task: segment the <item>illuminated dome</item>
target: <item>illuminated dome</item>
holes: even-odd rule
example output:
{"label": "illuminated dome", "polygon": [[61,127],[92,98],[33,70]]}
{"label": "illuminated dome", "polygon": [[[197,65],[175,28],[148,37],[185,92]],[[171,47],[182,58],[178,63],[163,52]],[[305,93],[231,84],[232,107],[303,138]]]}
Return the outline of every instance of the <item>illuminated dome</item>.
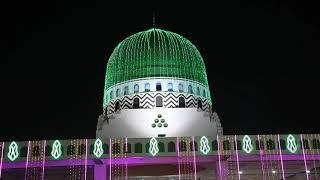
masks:
{"label": "illuminated dome", "polygon": [[[113,86],[120,83],[135,79],[155,77],[159,77],[180,78],[194,81],[199,83],[204,87],[208,88],[207,76],[204,62],[197,48],[187,39],[177,34],[172,32],[154,28],[137,33],[128,37],[118,44],[111,55],[108,62],[106,76],[105,87],[104,106],[109,100],[107,93],[106,95],[108,89]],[[211,100],[209,92],[207,98]]]}

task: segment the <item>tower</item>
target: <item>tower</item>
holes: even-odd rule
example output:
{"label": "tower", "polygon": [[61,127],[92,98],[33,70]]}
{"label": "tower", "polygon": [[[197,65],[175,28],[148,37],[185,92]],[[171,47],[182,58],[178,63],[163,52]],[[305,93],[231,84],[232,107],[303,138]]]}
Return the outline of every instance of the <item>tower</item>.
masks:
{"label": "tower", "polygon": [[96,136],[102,139],[113,137],[141,138],[146,137],[169,137],[200,136],[207,135],[214,136],[218,134],[222,134],[222,128],[217,114],[212,109],[212,105],[213,101],[210,94],[204,61],[196,47],[187,39],[173,32],[154,28],[131,35],[118,44],[110,56],[107,66],[105,81],[103,108],[103,114],[99,116],[96,133]]}

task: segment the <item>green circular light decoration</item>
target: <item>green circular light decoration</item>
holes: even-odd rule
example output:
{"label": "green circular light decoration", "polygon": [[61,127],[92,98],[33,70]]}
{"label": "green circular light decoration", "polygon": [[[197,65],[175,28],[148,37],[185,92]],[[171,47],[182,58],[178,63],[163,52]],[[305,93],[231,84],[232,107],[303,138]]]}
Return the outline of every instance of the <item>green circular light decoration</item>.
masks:
{"label": "green circular light decoration", "polygon": [[56,159],[60,158],[62,154],[61,145],[60,141],[59,140],[55,140],[52,146],[51,156],[55,159]]}
{"label": "green circular light decoration", "polygon": [[14,161],[18,158],[19,154],[18,149],[18,144],[14,141],[10,143],[7,156],[10,160],[10,161]]}
{"label": "green circular light decoration", "polygon": [[252,142],[250,136],[246,135],[243,137],[242,144],[243,144],[242,148],[245,152],[249,154],[250,153],[251,153],[253,149]]}
{"label": "green circular light decoration", "polygon": [[202,153],[206,155],[207,154],[210,152],[210,148],[208,139],[204,136],[202,136],[200,140],[200,150]]}
{"label": "green circular light decoration", "polygon": [[292,153],[296,153],[298,149],[298,147],[295,137],[292,135],[290,133],[287,137],[286,143],[287,147],[286,145],[288,151]]}
{"label": "green circular light decoration", "polygon": [[156,139],[156,138],[153,137],[150,141],[149,144],[150,144],[149,149],[149,151],[153,157],[154,156],[157,155],[159,152],[158,143]]}
{"label": "green circular light decoration", "polygon": [[[116,84],[130,80],[142,78],[162,77],[171,78],[180,78],[195,81],[202,84],[208,88],[208,84],[205,64],[201,55],[196,47],[187,39],[173,32],[163,30],[154,28],[148,30],[136,33],[126,38],[116,46],[108,61],[105,82],[104,107],[108,103],[109,99],[107,93],[108,88]],[[208,100],[211,101],[210,95],[207,96]]]}
{"label": "green circular light decoration", "polygon": [[100,158],[104,152],[102,145],[102,141],[98,138],[99,139],[96,139],[94,143],[94,147],[93,154],[98,158]]}

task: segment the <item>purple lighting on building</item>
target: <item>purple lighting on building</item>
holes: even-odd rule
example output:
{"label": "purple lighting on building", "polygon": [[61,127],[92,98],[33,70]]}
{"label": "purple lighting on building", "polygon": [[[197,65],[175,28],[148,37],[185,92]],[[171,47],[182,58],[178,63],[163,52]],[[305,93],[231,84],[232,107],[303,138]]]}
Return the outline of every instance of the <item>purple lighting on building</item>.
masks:
{"label": "purple lighting on building", "polygon": [[85,165],[84,169],[85,167],[84,178],[86,180],[87,178],[87,156],[88,154],[87,149],[88,151],[87,144],[87,139],[85,139],[85,146],[86,148],[85,153],[86,151],[85,158]]}
{"label": "purple lighting on building", "polygon": [[237,171],[239,180],[240,180],[240,172],[239,161],[238,152],[237,141],[237,137],[235,134],[234,138],[235,146],[236,151],[235,149],[236,153],[237,167]]}
{"label": "purple lighting on building", "polygon": [[222,172],[221,166],[220,151],[219,136],[217,136],[217,141],[218,151],[218,155],[219,169],[219,176],[218,176],[220,180],[221,180],[222,175],[223,177]]}
{"label": "purple lighting on building", "polygon": [[261,146],[260,137],[261,136],[257,135],[258,144],[259,148],[259,153],[260,157],[261,167],[262,171],[263,179],[265,179],[264,164],[263,157],[263,151]]}
{"label": "purple lighting on building", "polygon": [[1,149],[1,153],[0,166],[0,177],[1,179],[2,171],[2,166],[3,160],[4,146],[4,142],[2,142]]}
{"label": "purple lighting on building", "polygon": [[181,176],[180,178],[181,174],[180,165],[180,161],[179,146],[179,139],[177,136],[176,140],[177,142],[176,143],[176,147],[178,159],[178,169],[179,175],[178,176],[179,180],[180,180]]}
{"label": "purple lighting on building", "polygon": [[280,135],[277,135],[278,139],[278,146],[280,154],[281,169],[282,173],[283,180],[285,180],[284,169],[283,160],[281,147],[280,140]]}
{"label": "purple lighting on building", "polygon": [[193,146],[193,156],[194,170],[194,176],[195,180],[197,180],[197,172],[196,165],[195,150],[195,143],[194,136],[192,136]]}
{"label": "purple lighting on building", "polygon": [[300,136],[302,146],[301,146],[303,154],[305,168],[305,172],[307,180],[309,180],[309,176],[308,169],[306,161],[305,152],[304,147],[303,136],[301,133]]}
{"label": "purple lighting on building", "polygon": [[45,149],[46,145],[46,140],[44,140],[43,143],[43,154],[42,169],[42,180],[44,180],[44,171],[45,167],[44,169],[45,165],[45,159],[46,155],[45,157],[46,153],[46,150],[45,152],[46,148]]}
{"label": "purple lighting on building", "polygon": [[25,180],[27,179],[27,171],[28,165],[29,155],[30,145],[30,141],[28,141],[27,155],[27,158],[25,168]]}

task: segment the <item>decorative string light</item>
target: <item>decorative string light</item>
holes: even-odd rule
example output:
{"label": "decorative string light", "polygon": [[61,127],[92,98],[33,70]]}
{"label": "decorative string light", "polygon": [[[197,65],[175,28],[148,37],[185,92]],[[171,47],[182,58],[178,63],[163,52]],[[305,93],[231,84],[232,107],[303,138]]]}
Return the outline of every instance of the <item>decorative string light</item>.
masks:
{"label": "decorative string light", "polygon": [[54,159],[56,159],[60,158],[62,154],[61,145],[61,144],[59,140],[55,140],[52,146],[52,149],[51,154]]}
{"label": "decorative string light", "polygon": [[252,152],[253,148],[250,136],[246,135],[243,137],[242,143],[243,143],[242,149],[248,154]]}
{"label": "decorative string light", "polygon": [[156,139],[156,138],[153,137],[153,139],[152,137],[149,143],[150,144],[149,147],[149,153],[153,156],[157,155],[159,152],[158,143]]}
{"label": "decorative string light", "polygon": [[10,143],[8,152],[7,157],[12,161],[14,161],[18,158],[19,154],[18,149],[18,144],[14,141]]}
{"label": "decorative string light", "polygon": [[200,150],[203,154],[207,155],[209,153],[210,149],[209,143],[208,139],[204,136],[202,136],[200,140]]}
{"label": "decorative string light", "polygon": [[94,148],[93,152],[96,157],[99,158],[103,155],[104,151],[102,146],[102,142],[99,138],[95,140],[94,144]]}
{"label": "decorative string light", "polygon": [[288,151],[292,153],[296,153],[298,149],[298,147],[295,137],[293,135],[290,134],[287,136],[286,143],[287,146],[286,147]]}

